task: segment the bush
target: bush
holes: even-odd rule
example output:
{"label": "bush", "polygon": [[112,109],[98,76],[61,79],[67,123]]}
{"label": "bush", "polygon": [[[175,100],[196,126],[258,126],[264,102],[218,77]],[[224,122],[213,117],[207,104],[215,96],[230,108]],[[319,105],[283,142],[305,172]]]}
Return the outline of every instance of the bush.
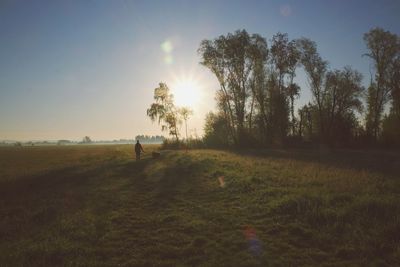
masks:
{"label": "bush", "polygon": [[205,148],[205,145],[203,141],[204,140],[191,138],[186,140],[166,139],[164,140],[161,147],[163,149],[172,149],[176,150],[181,149],[194,149]]}
{"label": "bush", "polygon": [[232,140],[230,140],[230,134],[228,130],[228,123],[224,117],[220,114],[215,114],[211,112],[206,115],[204,131],[205,133],[203,140],[203,143],[208,147],[213,147],[220,148],[227,147],[233,144]]}

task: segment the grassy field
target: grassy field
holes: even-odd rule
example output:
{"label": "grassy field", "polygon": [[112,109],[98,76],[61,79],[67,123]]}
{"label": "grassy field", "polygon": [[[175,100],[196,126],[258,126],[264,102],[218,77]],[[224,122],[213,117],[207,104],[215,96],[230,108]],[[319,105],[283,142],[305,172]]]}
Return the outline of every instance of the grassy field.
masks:
{"label": "grassy field", "polygon": [[140,163],[133,160],[133,147],[126,145],[110,145],[108,146],[0,147],[0,266],[400,266],[400,154],[393,152],[371,151],[367,152],[347,151],[328,152],[320,151],[287,150],[232,152],[211,150],[175,151],[163,151],[160,159],[151,159],[149,155],[157,146],[145,146],[146,153]]}

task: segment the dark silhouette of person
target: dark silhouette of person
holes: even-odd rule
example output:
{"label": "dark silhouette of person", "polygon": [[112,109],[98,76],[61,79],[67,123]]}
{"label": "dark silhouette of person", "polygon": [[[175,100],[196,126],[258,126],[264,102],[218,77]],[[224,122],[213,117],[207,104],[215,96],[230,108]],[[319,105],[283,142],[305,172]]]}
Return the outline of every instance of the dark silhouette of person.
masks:
{"label": "dark silhouette of person", "polygon": [[145,152],[144,151],[138,139],[136,144],[135,145],[136,160],[138,160],[136,161],[140,160],[140,156],[141,152]]}

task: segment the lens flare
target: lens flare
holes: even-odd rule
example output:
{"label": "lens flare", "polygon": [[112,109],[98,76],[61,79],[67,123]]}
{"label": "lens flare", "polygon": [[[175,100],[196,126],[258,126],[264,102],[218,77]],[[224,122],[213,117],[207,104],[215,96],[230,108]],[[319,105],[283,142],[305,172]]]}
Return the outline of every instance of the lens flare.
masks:
{"label": "lens flare", "polygon": [[173,63],[173,59],[172,55],[168,54],[164,56],[164,64],[165,62],[168,66],[169,65]]}
{"label": "lens flare", "polygon": [[171,65],[173,63],[173,59],[172,52],[174,48],[172,42],[168,40],[164,40],[166,41],[162,42],[160,46],[162,51],[164,52],[164,63],[168,65]]}
{"label": "lens flare", "polygon": [[290,5],[284,5],[280,7],[280,13],[283,17],[287,17],[291,16],[292,12],[292,9]]}
{"label": "lens flare", "polygon": [[261,256],[262,252],[262,243],[258,238],[255,230],[252,226],[246,225],[244,227],[243,233],[247,241],[248,245],[248,249],[251,254],[256,257],[257,257]]}
{"label": "lens flare", "polygon": [[224,176],[220,176],[219,178],[218,176],[218,181],[221,188],[224,188],[225,186]]}
{"label": "lens flare", "polygon": [[168,40],[164,41],[161,45],[161,49],[166,53],[171,53],[173,49],[173,46],[171,41]]}

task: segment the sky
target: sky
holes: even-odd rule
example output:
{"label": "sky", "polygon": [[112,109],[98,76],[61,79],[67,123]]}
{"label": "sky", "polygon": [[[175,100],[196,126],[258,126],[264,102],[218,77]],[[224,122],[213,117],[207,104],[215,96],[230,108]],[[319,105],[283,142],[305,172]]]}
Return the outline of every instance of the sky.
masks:
{"label": "sky", "polygon": [[[331,69],[341,68],[348,65],[364,74],[363,84],[368,85],[370,78],[370,61],[361,55],[367,52],[362,35],[374,27],[380,27],[400,35],[400,1],[393,0],[371,1],[340,0],[268,1],[245,0],[241,1],[206,1],[162,1],[100,1],[34,1],[0,0],[0,140],[56,140],[61,139],[80,140],[86,135],[95,140],[132,139],[138,134],[158,135],[162,134],[160,127],[146,116],[146,111],[153,100],[153,92],[160,82],[166,82],[171,88],[180,80],[194,80],[199,87],[192,107],[194,114],[188,123],[189,134],[202,136],[205,113],[215,110],[214,94],[219,87],[216,79],[209,70],[199,64],[200,57],[196,52],[202,39],[211,39],[241,29],[264,36],[269,41],[276,32],[288,33],[290,39],[306,37],[316,42],[321,56],[328,61]],[[298,106],[312,100],[304,74],[299,70],[296,80],[302,88]]]}

